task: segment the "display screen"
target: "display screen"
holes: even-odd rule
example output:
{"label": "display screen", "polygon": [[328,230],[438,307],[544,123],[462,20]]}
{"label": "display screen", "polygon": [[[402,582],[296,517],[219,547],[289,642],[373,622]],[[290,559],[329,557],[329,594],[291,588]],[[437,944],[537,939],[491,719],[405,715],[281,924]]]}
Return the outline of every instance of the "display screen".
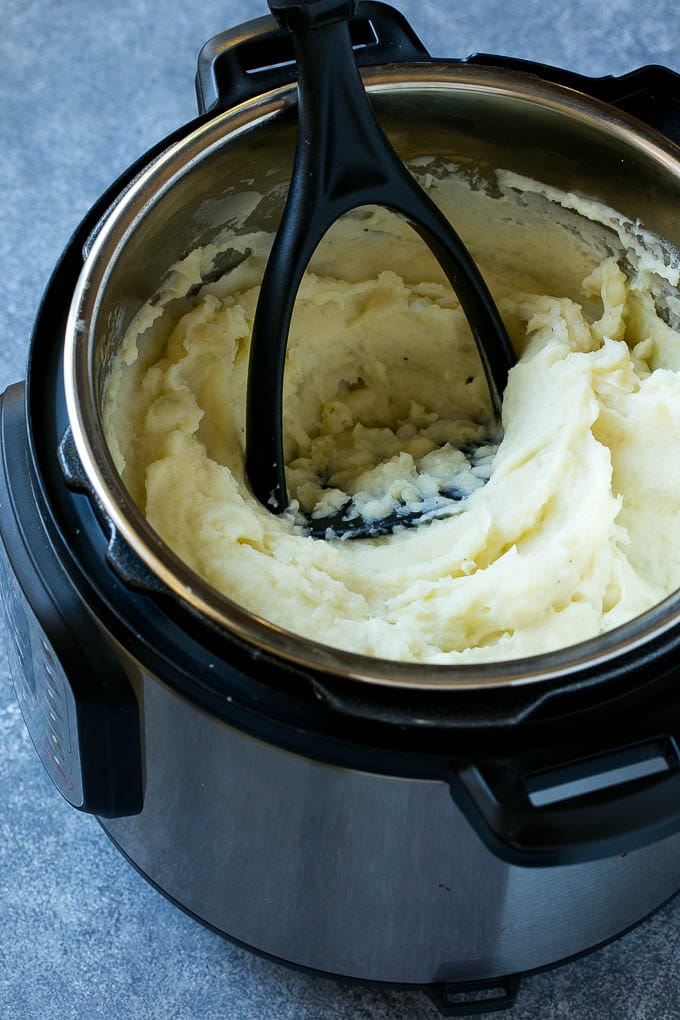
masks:
{"label": "display screen", "polygon": [[83,802],[82,781],[78,749],[75,701],[70,685],[53,647],[48,639],[14,573],[2,541],[0,541],[0,593],[7,636],[6,644],[10,671],[21,711],[36,749],[51,779],[70,803],[79,807]]}

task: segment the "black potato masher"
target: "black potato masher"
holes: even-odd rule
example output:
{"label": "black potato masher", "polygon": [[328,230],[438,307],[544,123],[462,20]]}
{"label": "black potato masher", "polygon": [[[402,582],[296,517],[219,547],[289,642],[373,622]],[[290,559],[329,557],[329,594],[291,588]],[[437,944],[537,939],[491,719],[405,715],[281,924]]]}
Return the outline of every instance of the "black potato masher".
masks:
{"label": "black potato masher", "polygon": [[[270,11],[292,37],[298,70],[298,135],[294,166],[285,208],[265,270],[254,320],[248,374],[246,416],[246,471],[255,496],[271,512],[280,513],[288,507],[282,429],[283,381],[288,333],[299,284],[314,250],[330,226],[342,215],[360,206],[382,205],[406,219],[434,253],[458,297],[473,334],[482,361],[496,418],[500,421],[501,397],[515,357],[508,335],[486,285],[471,256],[443,214],[415,180],[395,152],[373,114],[354,59],[349,24],[357,9],[357,0],[268,0]],[[316,537],[363,537],[383,534],[418,522],[420,514],[404,507],[381,519],[368,521],[345,505],[329,517],[309,518],[307,531]]]}

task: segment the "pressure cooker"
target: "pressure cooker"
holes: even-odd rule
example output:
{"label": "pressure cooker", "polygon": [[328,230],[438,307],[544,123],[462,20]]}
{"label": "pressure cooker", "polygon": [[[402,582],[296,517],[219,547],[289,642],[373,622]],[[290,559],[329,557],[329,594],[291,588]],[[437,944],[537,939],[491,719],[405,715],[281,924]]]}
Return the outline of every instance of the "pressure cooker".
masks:
{"label": "pressure cooker", "polygon": [[[70,240],[47,287],[32,337],[25,380],[6,389],[0,405],[1,588],[16,696],[39,757],[57,789],[73,807],[95,814],[114,844],[151,883],[199,921],[256,952],[328,976],[425,990],[445,1015],[505,1008],[513,1003],[521,976],[591,950],[638,923],[680,890],[680,598],[677,593],[623,627],[560,651],[509,662],[453,667],[394,662],[345,652],[276,628],[217,593],[168,549],[133,504],[113,465],[101,424],[103,383],[128,325],[178,258],[215,237],[244,191],[275,189],[259,227],[275,230],[295,146],[296,70],[288,36],[267,16],[212,38],[200,53],[196,83],[200,115],[149,150],[102,195]],[[404,17],[384,3],[361,2],[351,26],[355,55],[378,117],[402,158],[443,154],[503,167],[598,198],[680,247],[680,77],[661,66],[598,80],[526,61],[481,54],[464,60],[432,59]]]}

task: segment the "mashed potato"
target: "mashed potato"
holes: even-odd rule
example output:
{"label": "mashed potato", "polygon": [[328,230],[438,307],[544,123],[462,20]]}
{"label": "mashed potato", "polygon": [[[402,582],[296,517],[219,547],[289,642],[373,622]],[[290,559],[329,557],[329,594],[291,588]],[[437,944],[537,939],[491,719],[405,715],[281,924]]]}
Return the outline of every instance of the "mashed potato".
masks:
{"label": "mashed potato", "polygon": [[[270,237],[242,229],[178,262],[131,326],[110,374],[105,398],[105,428],[117,466],[136,503],[168,545],[215,588],[269,622],[325,644],[382,658],[451,664],[509,659],[564,647],[619,625],[651,607],[680,585],[680,347],[677,255],[604,205],[509,174],[423,162],[414,168],[461,233],[491,287],[519,356],[504,395],[502,433],[497,434],[483,372],[465,317],[436,263],[411,228],[382,209],[362,209],[335,225],[316,254],[298,295],[289,344],[284,395],[284,425],[290,510],[277,518],[252,498],[244,472],[244,420],[249,338]],[[304,515],[328,511],[353,495],[379,516],[397,502],[433,498],[456,478],[459,497],[449,516],[380,538],[320,541],[304,533]],[[471,464],[469,450],[482,447],[482,456]]]}

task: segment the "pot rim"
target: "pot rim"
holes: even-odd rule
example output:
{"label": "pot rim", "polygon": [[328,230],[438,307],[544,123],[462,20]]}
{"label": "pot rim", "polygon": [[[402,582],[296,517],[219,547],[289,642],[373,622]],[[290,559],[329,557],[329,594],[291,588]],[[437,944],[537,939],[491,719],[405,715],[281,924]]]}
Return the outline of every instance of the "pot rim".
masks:
{"label": "pot rim", "polygon": [[[310,640],[264,620],[221,593],[183,562],[152,528],[132,500],[115,467],[100,422],[93,378],[94,345],[89,340],[96,332],[100,298],[116,260],[143,211],[196,164],[231,138],[261,126],[295,106],[295,85],[286,85],[224,112],[196,128],[152,161],[119,199],[97,231],[75,289],[66,326],[63,362],[67,412],[78,455],[95,497],[114,528],[144,564],[180,602],[250,646],[253,656],[272,655],[303,669],[385,687],[437,691],[511,687],[539,683],[590,670],[625,666],[653,641],[668,638],[680,621],[680,592],[676,592],[631,621],[591,639],[552,652],[499,662],[455,665],[405,662],[354,653]],[[668,172],[680,178],[680,150],[671,141],[643,123],[605,103],[567,87],[547,82],[527,72],[475,66],[454,61],[436,60],[424,63],[373,67],[362,73],[368,92],[425,90],[476,91],[522,101],[570,116],[646,154]]]}

